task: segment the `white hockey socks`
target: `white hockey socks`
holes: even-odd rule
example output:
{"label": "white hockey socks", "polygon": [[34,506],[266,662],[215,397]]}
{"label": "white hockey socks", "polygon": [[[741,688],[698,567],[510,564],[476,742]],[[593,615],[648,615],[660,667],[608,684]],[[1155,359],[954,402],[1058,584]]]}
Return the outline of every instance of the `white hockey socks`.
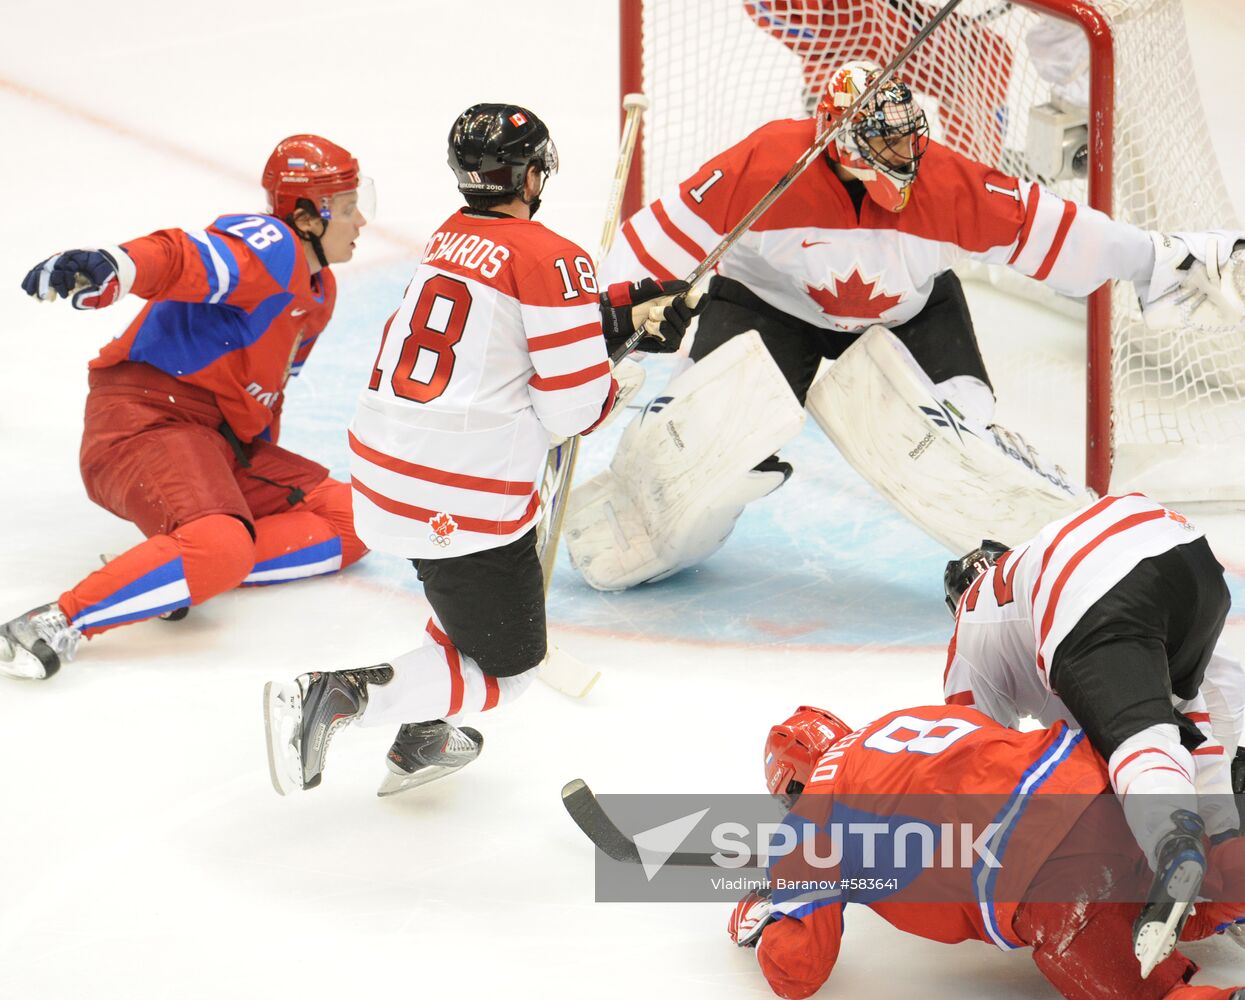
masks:
{"label": "white hockey socks", "polygon": [[424,644],[392,660],[394,675],[389,684],[369,686],[367,705],[357,721],[362,726],[389,725],[449,718],[463,713],[488,711],[517,698],[537,677],[537,667],[513,676],[497,678],[484,673],[473,659],[460,653],[442,631],[434,618],[429,620],[427,627],[429,638]]}
{"label": "white hockey socks", "polygon": [[1198,798],[1194,782],[1195,766],[1192,756],[1181,744],[1177,728],[1173,723],[1150,727],[1124,741],[1107,762],[1112,786],[1121,802],[1127,822],[1152,867],[1156,866],[1158,844],[1172,828],[1172,813],[1181,809],[1198,813]]}

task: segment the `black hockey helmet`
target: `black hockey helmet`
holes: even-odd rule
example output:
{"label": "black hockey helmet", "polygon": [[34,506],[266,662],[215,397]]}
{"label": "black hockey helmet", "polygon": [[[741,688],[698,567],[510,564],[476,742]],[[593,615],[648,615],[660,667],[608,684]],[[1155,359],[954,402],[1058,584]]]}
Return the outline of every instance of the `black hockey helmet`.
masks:
{"label": "black hockey helmet", "polygon": [[517,105],[482,103],[471,106],[458,117],[451,129],[448,140],[448,162],[455,174],[459,192],[471,195],[522,195],[528,165],[536,164],[547,177],[556,173],[558,166],[557,151],[546,126],[534,113]]}
{"label": "black hockey helmet", "polygon": [[989,539],[981,541],[980,546],[958,559],[950,560],[945,567],[943,580],[946,605],[953,616],[963,595],[977,578],[988,570],[1010,547]]}

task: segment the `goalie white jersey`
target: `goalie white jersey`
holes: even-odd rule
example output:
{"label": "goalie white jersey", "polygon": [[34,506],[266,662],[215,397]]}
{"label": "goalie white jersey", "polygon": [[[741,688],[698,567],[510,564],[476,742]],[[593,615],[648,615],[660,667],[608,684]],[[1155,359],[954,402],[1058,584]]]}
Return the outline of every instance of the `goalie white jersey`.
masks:
{"label": "goalie white jersey", "polygon": [[590,256],[579,247],[533,221],[467,212],[457,212],[433,234],[398,311],[388,321],[368,388],[361,394],[349,436],[356,531],[367,546],[413,559],[458,556],[506,544],[532,527],[539,516],[538,484],[552,434],[571,437],[597,422],[614,386],[601,328],[598,290]]}
{"label": "goalie white jersey", "polygon": [[944,677],[944,694],[948,703],[974,706],[1004,724],[1014,725],[1021,714],[1036,717],[1045,725],[1072,718],[1049,686],[1049,666],[1060,643],[1093,605],[1142,561],[1203,536],[1188,519],[1138,494],[1104,497],[1082,511],[1046,526],[1033,540],[1006,553],[968,588],[959,604]]}
{"label": "goalie white jersey", "polygon": [[[718,274],[740,282],[773,307],[812,325],[854,333],[877,323],[893,328],[919,314],[929,297],[935,277],[965,258],[1005,265],[1069,295],[1086,295],[1110,279],[1149,280],[1155,256],[1148,233],[979,163],[931,141],[906,208],[894,214],[865,198],[858,213],[843,185],[823,162],[811,165],[718,263]],[[704,165],[673,191],[630,217],[601,271],[608,281],[682,277],[692,270],[814,142],[813,119],[772,121]]]}

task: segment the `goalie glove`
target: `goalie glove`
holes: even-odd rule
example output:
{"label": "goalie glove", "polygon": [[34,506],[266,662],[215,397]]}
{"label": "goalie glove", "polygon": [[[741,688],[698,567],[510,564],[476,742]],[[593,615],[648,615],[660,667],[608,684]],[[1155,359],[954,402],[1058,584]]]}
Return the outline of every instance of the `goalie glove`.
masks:
{"label": "goalie glove", "polygon": [[1235,325],[1245,320],[1245,232],[1210,231],[1197,233],[1164,234],[1153,232],[1149,234],[1155,249],[1155,264],[1150,280],[1137,285],[1144,322],[1152,329],[1167,329],[1180,327],[1211,328]]}
{"label": "goalie glove", "polygon": [[772,910],[769,888],[752,891],[737,903],[728,922],[728,933],[732,941],[739,947],[756,947],[759,942],[763,929],[775,919]]}
{"label": "goalie glove", "polygon": [[689,285],[683,281],[659,281],[647,278],[637,282],[612,284],[601,296],[602,323],[607,349],[611,356],[628,341],[635,331],[643,327],[645,332],[633,349],[647,353],[672,353],[678,349],[692,319],[701,308],[699,295],[689,294]]}
{"label": "goalie glove", "polygon": [[45,301],[52,301],[59,297],[70,298],[74,308],[82,310],[109,306],[128,293],[136,277],[136,268],[128,254],[120,246],[96,249],[77,249],[55,254],[31,269],[22,282],[22,288],[30,295]]}

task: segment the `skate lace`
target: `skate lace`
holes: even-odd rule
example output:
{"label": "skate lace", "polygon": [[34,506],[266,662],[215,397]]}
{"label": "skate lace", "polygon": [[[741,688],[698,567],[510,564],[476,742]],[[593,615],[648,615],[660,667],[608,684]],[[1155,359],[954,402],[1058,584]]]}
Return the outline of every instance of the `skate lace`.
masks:
{"label": "skate lace", "polygon": [[82,634],[79,630],[70,623],[62,611],[55,604],[50,608],[32,616],[29,622],[35,631],[53,650],[56,654],[68,661],[72,661]]}

